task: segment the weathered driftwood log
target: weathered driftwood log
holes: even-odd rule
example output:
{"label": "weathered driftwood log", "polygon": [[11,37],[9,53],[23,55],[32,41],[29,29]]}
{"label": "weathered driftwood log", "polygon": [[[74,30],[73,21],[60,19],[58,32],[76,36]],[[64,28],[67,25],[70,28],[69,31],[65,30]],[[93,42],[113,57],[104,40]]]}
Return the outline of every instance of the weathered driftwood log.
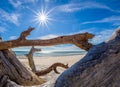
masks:
{"label": "weathered driftwood log", "polygon": [[104,42],[95,46],[94,46],[90,49],[85,57],[71,67],[60,75],[60,77],[58,78],[54,87],[120,87],[120,29],[111,37],[110,41]]}
{"label": "weathered driftwood log", "polygon": [[47,68],[48,69],[42,70],[35,72],[36,75],[41,76],[45,75],[49,73],[50,73],[53,69],[55,73],[59,74],[58,70],[57,72],[57,67],[61,67],[66,69],[69,68],[68,65],[69,64],[65,65],[62,63],[54,63],[54,64]]}
{"label": "weathered driftwood log", "polygon": [[0,81],[0,87],[6,87],[6,86],[8,82],[8,78],[5,74],[4,76],[1,76]]}
{"label": "weathered driftwood log", "polygon": [[89,50],[90,47],[91,49],[92,44],[88,42],[88,39],[90,39],[94,37],[94,35],[89,33],[73,34],[75,35],[61,36],[56,38],[45,40],[27,40],[26,38],[34,28],[29,28],[29,29],[21,33],[20,37],[18,39],[14,40],[7,41],[3,42],[0,43],[0,50],[2,50],[16,47],[25,46],[48,46],[62,44],[73,44],[85,50]]}
{"label": "weathered driftwood log", "polygon": [[[4,50],[0,51],[0,61],[1,59],[0,68],[0,81],[2,81],[3,77],[5,76],[9,77],[10,80],[16,82],[17,84],[24,85],[30,85],[28,86],[32,85],[36,85],[44,83],[44,80],[40,78],[36,77],[38,76],[36,75],[27,68],[21,64],[13,53],[14,52],[12,52],[9,50]],[[1,82],[0,85],[4,85],[5,80],[3,80],[3,83]],[[0,87],[4,87],[2,86],[0,86]]]}
{"label": "weathered driftwood log", "polygon": [[35,64],[33,58],[34,52],[39,51],[41,51],[41,49],[36,48],[35,49],[33,45],[29,52],[30,53],[24,55],[28,58],[29,65],[33,72],[36,72],[36,69]]}
{"label": "weathered driftwood log", "polygon": [[0,87],[21,87],[15,83],[11,81],[10,81],[8,76],[4,75],[4,76],[0,78]]}
{"label": "weathered driftwood log", "polygon": [[[12,48],[22,46],[47,46],[61,44],[74,44],[79,47],[83,49],[87,50],[93,45],[90,43],[88,43],[88,39],[94,38],[93,37],[94,35],[88,33],[78,34],[66,36],[61,36],[56,38],[45,40],[26,40],[26,35],[27,37],[34,28],[29,28],[29,29],[21,33],[20,37],[18,39],[9,41],[0,42],[0,78],[1,82],[2,77],[7,75],[9,78],[11,80],[15,82],[20,85],[24,85],[28,86],[32,85],[36,85],[44,83],[44,80],[40,78],[32,72],[29,69],[22,65],[16,57],[16,55],[10,50],[7,49]],[[4,79],[3,81],[5,81]],[[2,83],[1,85],[3,85]]]}

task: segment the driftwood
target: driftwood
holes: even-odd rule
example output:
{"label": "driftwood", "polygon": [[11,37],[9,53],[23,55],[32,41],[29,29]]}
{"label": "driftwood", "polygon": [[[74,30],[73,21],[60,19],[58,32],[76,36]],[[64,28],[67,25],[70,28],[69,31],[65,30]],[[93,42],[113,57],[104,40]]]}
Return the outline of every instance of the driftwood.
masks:
{"label": "driftwood", "polygon": [[54,87],[120,87],[120,29],[118,29],[114,34],[109,40],[110,41],[104,42],[102,43],[92,47],[88,52],[86,56],[71,67],[60,75],[60,77],[58,78]]}
{"label": "driftwood", "polygon": [[94,37],[94,35],[89,33],[73,34],[75,35],[61,36],[56,38],[45,40],[27,40],[26,38],[34,28],[29,28],[29,29],[21,33],[20,37],[19,38],[15,40],[5,41],[0,43],[0,50],[3,50],[16,47],[25,46],[48,46],[62,44],[73,44],[81,48],[81,49],[88,50],[89,50],[90,47],[91,49],[92,44],[88,42],[88,39],[90,39]]}
{"label": "driftwood", "polygon": [[0,80],[0,87],[5,87],[8,83],[8,77],[5,75],[1,77]]}
{"label": "driftwood", "polygon": [[30,53],[24,55],[28,58],[29,65],[33,72],[36,72],[36,69],[35,64],[33,58],[33,56],[34,52],[39,51],[41,51],[41,49],[35,48],[34,47],[33,45],[29,52]]}
{"label": "driftwood", "polygon": [[4,75],[4,76],[0,78],[0,87],[18,87],[20,86],[15,83],[10,81],[8,76]]}
{"label": "driftwood", "polygon": [[67,65],[65,65],[62,63],[54,63],[54,64],[47,68],[47,69],[35,72],[36,75],[41,76],[45,75],[49,73],[50,73],[53,69],[55,73],[60,74],[57,70],[57,67],[61,67],[66,69],[69,68],[67,63]]}
{"label": "driftwood", "polygon": [[34,52],[39,51],[41,51],[41,49],[35,48],[34,47],[33,45],[29,52],[30,53],[26,54],[26,56],[28,59],[29,65],[32,70],[36,75],[41,76],[45,75],[49,73],[50,73],[53,69],[56,74],[61,74],[57,71],[57,67],[61,67],[67,69],[68,68],[68,64],[66,65],[65,65],[62,63],[55,63],[46,69],[44,70],[37,71],[35,65],[33,58],[33,56]]}
{"label": "driftwood", "polygon": [[[0,77],[1,79],[4,75],[5,76],[9,77],[10,80],[16,82],[17,84],[24,85],[36,85],[41,84],[45,82],[43,79],[37,77],[39,76],[36,75],[27,68],[20,63],[20,62],[13,53],[13,52],[10,51],[12,50],[3,50],[1,51],[0,52],[0,61],[1,59],[0,68]],[[3,84],[1,83],[0,83],[1,85]]]}
{"label": "driftwood", "polygon": [[[5,85],[3,84],[8,81],[2,77],[6,76],[10,79],[9,80],[13,81],[18,84],[21,85],[29,86],[34,85],[39,85],[45,82],[45,81],[32,72],[27,68],[21,64],[19,60],[17,59],[15,54],[9,49],[12,48],[22,46],[46,46],[62,44],[73,44],[83,49],[87,50],[93,45],[90,43],[88,43],[88,39],[94,38],[93,37],[94,35],[93,34],[85,33],[72,35],[66,36],[61,36],[56,38],[45,40],[27,40],[26,38],[34,28],[29,28],[29,29],[21,33],[20,37],[18,39],[14,40],[0,42],[0,85]],[[58,71],[56,70],[55,70],[56,72]]]}

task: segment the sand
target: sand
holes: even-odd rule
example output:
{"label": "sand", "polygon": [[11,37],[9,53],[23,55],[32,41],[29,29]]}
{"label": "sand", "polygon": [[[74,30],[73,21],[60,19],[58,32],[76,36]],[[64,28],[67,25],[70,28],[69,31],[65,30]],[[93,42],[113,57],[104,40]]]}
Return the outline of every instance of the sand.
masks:
{"label": "sand", "polygon": [[[34,57],[34,60],[37,70],[41,70],[45,69],[55,63],[58,62],[66,64],[70,65],[69,66],[69,67],[76,63],[78,61],[85,56],[83,55],[74,55],[72,56],[64,56],[50,57]],[[40,77],[42,78],[47,82],[43,84],[38,86],[33,86],[36,87],[53,87],[56,80],[60,74],[57,74],[53,71],[48,74]],[[24,56],[20,56],[18,57],[20,61],[24,64],[28,66],[28,61],[26,57]],[[58,68],[58,71],[62,73],[65,69],[61,68]]]}

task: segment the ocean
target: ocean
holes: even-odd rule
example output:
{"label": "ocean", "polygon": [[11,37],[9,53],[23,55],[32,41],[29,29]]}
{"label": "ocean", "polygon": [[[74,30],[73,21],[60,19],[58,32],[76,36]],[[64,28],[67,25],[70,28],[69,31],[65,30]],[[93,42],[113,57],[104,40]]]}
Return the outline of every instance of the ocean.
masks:
{"label": "ocean", "polygon": [[[47,52],[36,52],[35,51],[34,56],[38,57],[51,56],[66,56],[77,55],[81,55],[86,53],[86,51],[59,51],[49,52],[45,51]],[[13,51],[15,52],[17,56],[25,56],[23,55],[28,54],[28,51]]]}

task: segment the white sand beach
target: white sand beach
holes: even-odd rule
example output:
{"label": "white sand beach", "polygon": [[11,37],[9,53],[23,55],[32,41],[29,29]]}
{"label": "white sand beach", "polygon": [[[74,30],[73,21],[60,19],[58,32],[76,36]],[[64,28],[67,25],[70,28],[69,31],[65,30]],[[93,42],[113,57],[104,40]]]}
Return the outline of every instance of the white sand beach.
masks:
{"label": "white sand beach", "polygon": [[[83,55],[75,55],[71,56],[59,56],[55,57],[57,56],[51,57],[34,57],[34,60],[37,70],[41,70],[45,69],[55,63],[59,62],[64,64],[68,64],[70,68],[70,66],[71,66],[85,56]],[[57,78],[60,74],[57,74],[53,71],[48,74],[40,77],[42,78],[47,82],[43,84],[38,86],[33,86],[36,87],[53,87],[55,82]],[[19,60],[24,64],[28,66],[28,59],[26,57],[22,56],[18,56]],[[62,68],[58,68],[58,71],[62,73],[65,69]]]}

